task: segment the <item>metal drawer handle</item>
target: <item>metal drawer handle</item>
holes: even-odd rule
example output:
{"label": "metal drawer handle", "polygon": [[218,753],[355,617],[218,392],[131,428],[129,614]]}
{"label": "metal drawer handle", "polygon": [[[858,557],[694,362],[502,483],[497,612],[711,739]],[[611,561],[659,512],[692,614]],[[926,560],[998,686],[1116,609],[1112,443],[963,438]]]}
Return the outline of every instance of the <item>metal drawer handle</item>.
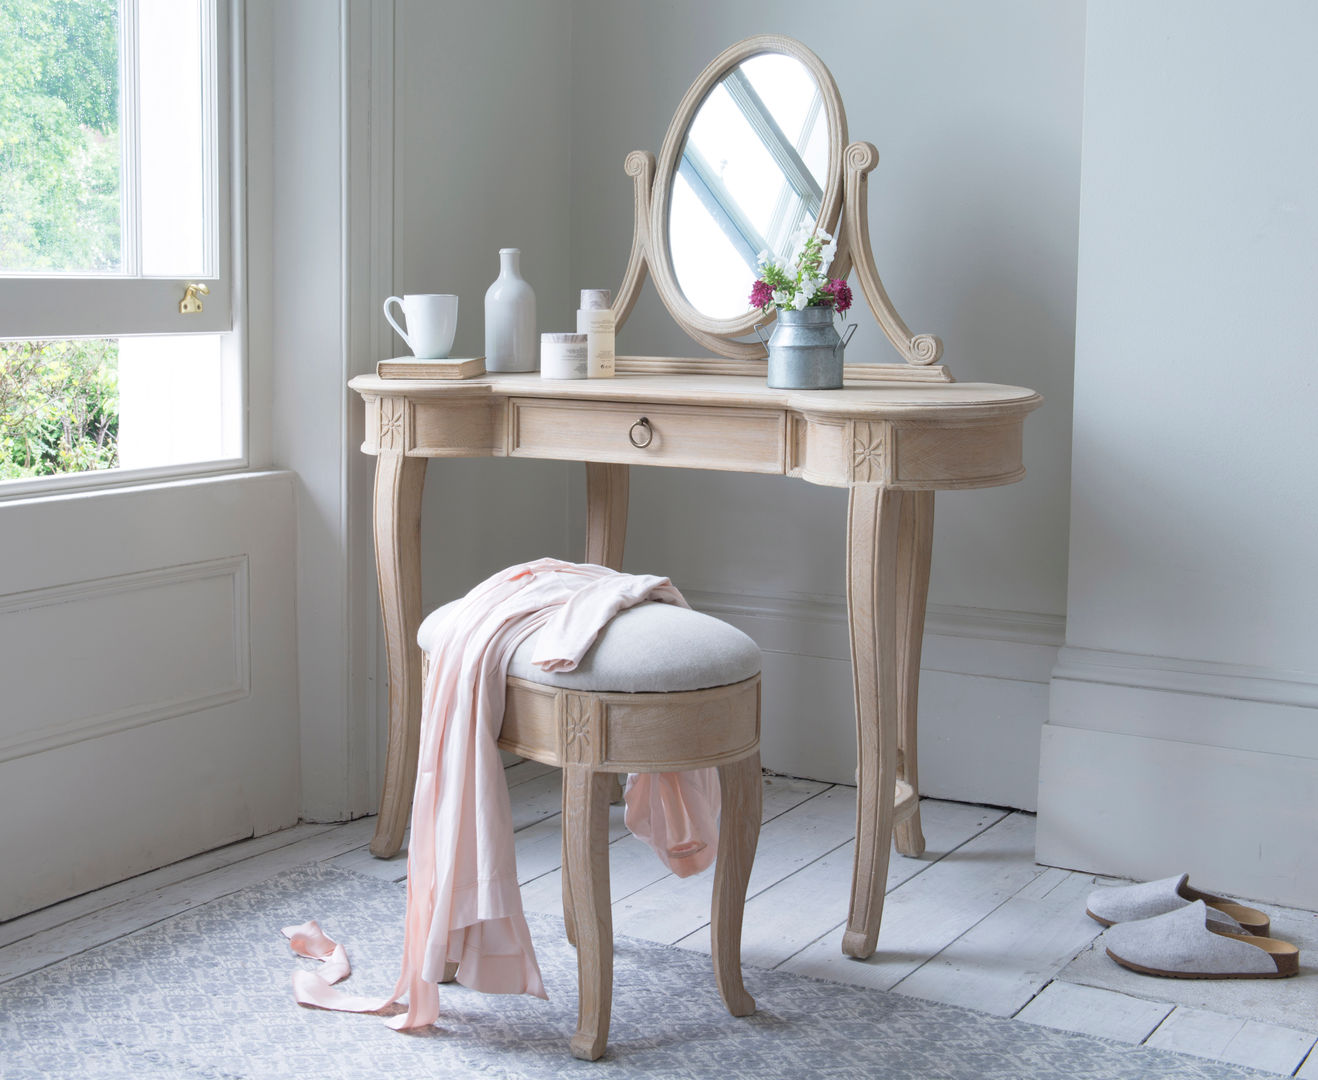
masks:
{"label": "metal drawer handle", "polygon": [[[653,429],[648,418],[643,416],[631,425],[628,434],[629,439],[633,446],[640,448],[647,448],[653,440]],[[637,428],[643,429],[644,441],[638,441]]]}

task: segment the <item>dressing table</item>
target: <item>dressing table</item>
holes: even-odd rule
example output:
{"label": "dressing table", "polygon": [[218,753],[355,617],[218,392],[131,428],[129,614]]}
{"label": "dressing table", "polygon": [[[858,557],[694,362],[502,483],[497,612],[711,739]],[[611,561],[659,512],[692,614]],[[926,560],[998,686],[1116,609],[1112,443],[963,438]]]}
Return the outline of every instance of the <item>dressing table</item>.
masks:
{"label": "dressing table", "polygon": [[[845,567],[858,745],[857,837],[844,953],[864,959],[877,947],[891,841],[906,855],[922,854],[916,748],[917,694],[936,490],[997,486],[1021,479],[1023,418],[1043,401],[1028,388],[955,382],[941,360],[941,343],[930,334],[913,335],[897,314],[877,274],[869,240],[866,179],[878,157],[870,143],[847,143],[845,114],[832,76],[815,55],[793,39],[764,35],[738,43],[716,58],[695,82],[677,110],[658,159],[642,151],[628,156],[636,213],[631,257],[613,305],[617,325],[624,323],[648,274],[678,325],[715,357],[617,357],[614,379],[547,381],[534,374],[490,374],[464,381],[410,381],[361,376],[350,382],[367,407],[364,452],[375,455],[374,536],[388,661],[390,722],[384,786],[372,853],[387,858],[401,847],[415,777],[421,701],[421,655],[415,639],[421,616],[421,501],[427,459],[453,457],[530,457],[584,462],[587,475],[587,561],[621,568],[627,518],[630,464],[784,475],[849,490]],[[802,222],[838,237],[830,277],[853,277],[901,362],[847,365],[844,389],[823,391],[768,388],[763,346],[745,337],[766,315],[744,309],[760,244],[784,256]],[[754,198],[726,160],[712,173],[701,150],[720,115],[739,126],[730,138],[756,146],[755,189],[770,187],[774,204],[757,218]],[[727,297],[701,291],[700,270],[687,255],[705,249],[741,268]],[[807,109],[784,113],[769,90],[786,78],[813,89]]]}

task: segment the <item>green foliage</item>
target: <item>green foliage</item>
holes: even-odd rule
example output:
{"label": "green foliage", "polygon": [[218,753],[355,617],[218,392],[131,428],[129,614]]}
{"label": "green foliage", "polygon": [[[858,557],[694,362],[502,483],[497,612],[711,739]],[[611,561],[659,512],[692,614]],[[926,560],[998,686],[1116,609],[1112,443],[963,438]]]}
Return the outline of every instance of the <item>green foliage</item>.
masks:
{"label": "green foliage", "polygon": [[118,107],[118,13],[116,0],[0,0],[0,269],[32,271],[102,271],[116,268],[120,260],[120,164]]}
{"label": "green foliage", "polygon": [[[109,271],[120,261],[120,202],[118,0],[0,0],[0,271]],[[118,402],[118,342],[113,340],[0,343],[0,480],[113,467],[117,464]]]}
{"label": "green foliage", "polygon": [[117,467],[118,405],[118,340],[97,339],[44,342],[0,342],[0,480]]}

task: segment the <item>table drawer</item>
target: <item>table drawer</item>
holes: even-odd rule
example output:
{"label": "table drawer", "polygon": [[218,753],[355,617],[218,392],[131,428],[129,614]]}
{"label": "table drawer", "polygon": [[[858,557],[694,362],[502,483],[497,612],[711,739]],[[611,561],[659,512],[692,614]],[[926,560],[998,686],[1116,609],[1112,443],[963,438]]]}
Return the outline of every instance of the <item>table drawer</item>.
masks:
{"label": "table drawer", "polygon": [[638,403],[513,398],[509,404],[509,455],[518,456],[782,474],[785,470],[786,412],[716,407],[644,404]]}

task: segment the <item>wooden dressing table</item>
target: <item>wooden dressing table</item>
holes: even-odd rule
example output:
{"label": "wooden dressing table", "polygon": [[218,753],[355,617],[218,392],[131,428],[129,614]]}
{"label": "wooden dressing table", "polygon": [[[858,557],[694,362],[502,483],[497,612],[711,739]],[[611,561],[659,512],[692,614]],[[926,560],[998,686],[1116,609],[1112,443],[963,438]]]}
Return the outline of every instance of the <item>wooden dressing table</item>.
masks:
{"label": "wooden dressing table", "polygon": [[[846,143],[845,115],[832,76],[815,55],[793,39],[764,35],[732,45],[706,68],[679,105],[658,160],[646,151],[629,154],[625,170],[633,178],[635,219],[631,257],[612,310],[620,327],[633,307],[648,273],[678,326],[718,358],[618,357],[615,378],[554,382],[532,374],[491,374],[464,381],[402,381],[361,375],[350,382],[367,406],[365,452],[376,456],[374,532],[389,674],[390,724],[384,786],[372,853],[388,858],[401,848],[416,770],[421,700],[421,655],[415,639],[421,618],[421,500],[427,459],[450,457],[522,457],[585,462],[587,473],[587,561],[620,568],[625,540],[630,464],[782,475],[849,490],[846,578],[858,744],[857,838],[844,953],[861,959],[875,952],[892,840],[906,856],[922,854],[916,751],[917,696],[936,490],[996,486],[1021,479],[1023,418],[1043,401],[1029,388],[956,382],[938,362],[943,346],[932,334],[912,334],[894,310],[875,268],[869,237],[866,179],[879,157],[870,143]],[[839,238],[830,278],[851,274],[902,364],[848,365],[842,390],[769,389],[762,346],[742,340],[764,316],[758,310],[719,318],[694,303],[674,266],[669,235],[679,208],[671,193],[685,164],[685,145],[705,102],[731,85],[735,102],[784,171],[779,206]],[[789,138],[753,89],[762,57],[795,60],[818,94],[807,121],[824,126]],[[715,177],[704,201],[719,200],[710,228],[755,232],[749,215]],[[827,149],[827,164],[806,175],[811,146]]]}
{"label": "wooden dressing table", "polygon": [[[454,383],[398,381],[363,375],[350,382],[367,406],[365,452],[377,455],[374,531],[389,669],[390,726],[383,799],[371,851],[386,858],[401,847],[415,777],[421,694],[421,654],[415,640],[421,613],[421,502],[427,459],[451,457],[523,457],[583,461],[587,469],[587,561],[620,568],[627,520],[628,464],[641,464],[796,476],[813,483],[850,488],[846,567],[858,738],[857,841],[845,952],[858,957],[870,956],[877,942],[893,828],[902,854],[922,853],[916,762],[916,699],[932,536],[934,490],[994,486],[1020,479],[1023,420],[1042,400],[1028,389],[986,384],[857,383],[835,391],[768,390],[761,376],[632,373],[633,363],[620,358],[617,378],[559,383],[530,375],[495,375]],[[629,437],[642,416],[649,421],[652,440],[642,449]]]}

